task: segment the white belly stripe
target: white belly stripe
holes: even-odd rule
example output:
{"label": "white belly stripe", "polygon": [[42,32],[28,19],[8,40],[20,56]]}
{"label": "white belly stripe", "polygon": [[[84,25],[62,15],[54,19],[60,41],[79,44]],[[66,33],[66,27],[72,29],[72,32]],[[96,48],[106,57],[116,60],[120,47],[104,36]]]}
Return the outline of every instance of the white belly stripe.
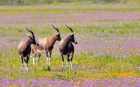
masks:
{"label": "white belly stripe", "polygon": [[47,52],[44,50],[38,50],[36,51],[41,53],[42,52]]}

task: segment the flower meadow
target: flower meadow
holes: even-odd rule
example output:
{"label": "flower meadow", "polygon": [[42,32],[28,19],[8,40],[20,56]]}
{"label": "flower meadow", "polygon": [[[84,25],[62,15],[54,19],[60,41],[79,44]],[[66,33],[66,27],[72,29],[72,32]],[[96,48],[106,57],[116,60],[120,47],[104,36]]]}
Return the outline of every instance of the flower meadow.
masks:
{"label": "flower meadow", "polygon": [[50,87],[54,86],[52,87],[99,87],[101,86],[106,87],[110,86],[108,87],[119,87],[117,86],[124,87],[139,87],[140,85],[140,79],[138,78],[121,78],[117,79],[101,80],[90,81],[80,82],[67,81],[61,80],[62,81],[58,80],[55,80],[44,78],[30,80],[28,79],[22,79],[14,81],[12,81],[8,78],[4,78],[6,79],[2,79],[1,82],[1,87],[10,86],[8,87],[13,87],[18,86],[23,87],[27,86],[26,87],[30,86],[31,87],[43,87],[45,86]]}
{"label": "flower meadow", "polygon": [[[106,5],[84,4],[79,5],[71,4],[65,4],[53,5],[52,4],[45,6],[0,6],[0,87],[140,87],[140,25],[140,6],[122,5],[117,4],[113,5],[110,4]],[[33,56],[32,53],[29,62],[29,72],[26,72],[26,70],[21,70],[21,60],[18,54],[17,49],[19,42],[26,39],[26,35],[27,33],[25,29],[26,26],[33,31],[34,31],[36,38],[46,37],[50,37],[55,31],[51,26],[52,24],[59,29],[62,39],[67,34],[71,32],[65,27],[65,23],[66,24],[71,27],[74,31],[78,44],[74,45],[75,49],[75,54],[72,62],[73,64],[73,69],[69,69],[68,67],[64,67],[64,71],[62,71],[61,61],[62,61],[58,48],[60,42],[56,42],[52,53],[51,64],[51,71],[47,71],[47,65],[45,56],[45,52],[41,57],[40,61],[42,66],[34,65],[32,64],[33,60],[32,61]],[[65,59],[65,65],[66,63],[66,57]]]}

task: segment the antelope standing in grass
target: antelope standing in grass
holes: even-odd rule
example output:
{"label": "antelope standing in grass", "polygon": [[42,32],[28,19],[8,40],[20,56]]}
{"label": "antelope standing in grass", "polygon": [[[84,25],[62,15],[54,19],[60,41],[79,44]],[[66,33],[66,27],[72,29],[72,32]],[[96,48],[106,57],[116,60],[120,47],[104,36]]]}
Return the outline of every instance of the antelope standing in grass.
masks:
{"label": "antelope standing in grass", "polygon": [[[31,49],[31,44],[38,45],[38,43],[37,43],[33,32],[26,27],[26,30],[32,34],[32,36],[28,35],[26,36],[29,37],[25,40],[20,42],[19,46],[18,47],[18,52],[20,56],[22,63],[22,69],[24,65],[25,64],[25,67],[28,72],[28,62],[30,57]],[[24,63],[24,62],[25,62],[25,63]]]}
{"label": "antelope standing in grass", "polygon": [[38,65],[40,65],[40,60],[41,52],[45,52],[46,53],[46,57],[48,58],[46,58],[48,66],[48,70],[50,71],[50,60],[53,48],[54,45],[56,41],[60,41],[61,40],[61,36],[60,35],[59,30],[52,25],[52,27],[58,32],[54,34],[50,37],[40,38],[38,40],[39,46],[34,45],[34,44],[31,45],[34,56],[33,60],[33,65],[35,61],[34,60],[35,60],[34,57],[35,59],[38,54]]}
{"label": "antelope standing in grass", "polygon": [[70,65],[72,69],[72,61],[74,53],[74,47],[72,43],[77,44],[77,42],[74,36],[74,32],[73,32],[72,28],[71,28],[66,25],[67,28],[70,29],[71,33],[67,35],[66,36],[65,38],[60,41],[59,46],[59,50],[61,54],[62,60],[62,71],[64,67],[64,55],[68,56],[67,57],[67,66],[70,67]]}

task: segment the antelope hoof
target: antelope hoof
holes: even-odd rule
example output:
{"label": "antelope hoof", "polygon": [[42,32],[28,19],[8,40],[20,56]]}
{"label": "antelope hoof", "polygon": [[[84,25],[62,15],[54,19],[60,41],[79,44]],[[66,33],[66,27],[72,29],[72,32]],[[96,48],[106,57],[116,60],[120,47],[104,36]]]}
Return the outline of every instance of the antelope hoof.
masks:
{"label": "antelope hoof", "polygon": [[51,71],[50,68],[51,67],[48,67],[48,71]]}

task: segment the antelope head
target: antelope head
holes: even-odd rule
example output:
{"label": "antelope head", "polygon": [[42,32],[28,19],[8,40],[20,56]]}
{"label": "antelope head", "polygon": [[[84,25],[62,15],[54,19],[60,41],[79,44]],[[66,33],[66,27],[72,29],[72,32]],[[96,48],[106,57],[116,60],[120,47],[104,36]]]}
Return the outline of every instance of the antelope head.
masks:
{"label": "antelope head", "polygon": [[27,34],[27,37],[29,37],[31,41],[31,43],[36,45],[39,46],[38,42],[36,40],[33,32],[26,27],[26,30],[32,34],[32,36],[31,36]]}
{"label": "antelope head", "polygon": [[72,29],[73,28],[68,27],[65,23],[65,25],[71,32],[70,37],[71,41],[75,44],[78,44],[75,38],[74,33]]}
{"label": "antelope head", "polygon": [[56,38],[58,41],[61,41],[61,37],[60,33],[58,29],[52,25],[53,28],[57,31]]}

